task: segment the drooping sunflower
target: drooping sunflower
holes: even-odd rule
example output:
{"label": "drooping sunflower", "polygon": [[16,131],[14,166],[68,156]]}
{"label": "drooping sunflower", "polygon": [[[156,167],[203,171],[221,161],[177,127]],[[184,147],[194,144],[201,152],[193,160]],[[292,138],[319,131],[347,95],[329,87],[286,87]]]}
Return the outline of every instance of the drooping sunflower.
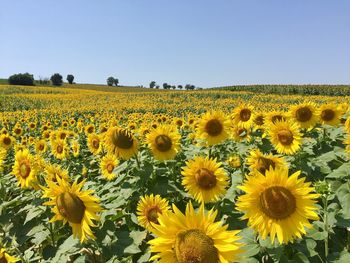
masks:
{"label": "drooping sunflower", "polygon": [[254,122],[255,115],[254,112],[254,107],[250,105],[245,105],[243,104],[236,108],[235,108],[232,115],[235,126],[238,126],[246,129],[250,129],[253,126]]}
{"label": "drooping sunflower", "polygon": [[326,124],[328,125],[335,126],[339,124],[340,122],[341,117],[342,113],[342,110],[338,108],[335,104],[325,104],[320,106],[320,119],[322,124]]}
{"label": "drooping sunflower", "polygon": [[319,119],[319,113],[316,104],[312,102],[305,102],[300,104],[291,106],[289,110],[289,116],[291,119],[299,124],[301,128],[305,128],[306,129],[311,128],[315,126]]}
{"label": "drooping sunflower", "polygon": [[176,128],[169,125],[160,125],[155,129],[151,130],[149,134],[147,134],[147,141],[148,145],[152,152],[155,158],[156,159],[161,161],[173,159],[176,155],[179,150],[180,146],[180,139],[181,137]]}
{"label": "drooping sunflower", "polygon": [[286,113],[281,111],[273,111],[266,113],[265,118],[265,126],[269,127],[270,125],[274,124],[279,121],[286,121],[288,117]]}
{"label": "drooping sunflower", "polygon": [[20,261],[20,259],[12,256],[8,254],[4,248],[1,248],[0,251],[0,263],[14,263]]}
{"label": "drooping sunflower", "polygon": [[139,225],[145,228],[150,231],[152,231],[153,227],[151,223],[155,224],[159,224],[158,219],[158,218],[160,214],[164,214],[168,212],[170,208],[167,200],[163,198],[162,199],[160,195],[155,195],[155,197],[152,193],[151,195],[146,195],[140,198],[140,199],[137,206],[137,212]]}
{"label": "drooping sunflower", "polygon": [[137,154],[138,148],[138,142],[136,138],[127,130],[120,128],[116,127],[113,127],[109,128],[105,135],[104,145],[109,153],[114,154],[119,157],[125,160],[129,159]]}
{"label": "drooping sunflower", "polygon": [[69,175],[67,170],[62,168],[57,164],[46,164],[45,167],[45,172],[47,176],[46,179],[55,182],[57,182],[57,177],[66,181],[68,181],[70,180]]}
{"label": "drooping sunflower", "polygon": [[226,193],[226,187],[229,185],[228,176],[223,168],[221,167],[222,163],[218,162],[214,159],[205,158],[200,156],[198,156],[193,159],[186,162],[186,167],[183,167],[182,173],[183,177],[182,184],[189,193],[191,195],[199,202],[214,202],[218,200],[222,195]]}
{"label": "drooping sunflower", "polygon": [[11,136],[8,134],[2,134],[0,137],[0,148],[5,148],[6,150],[10,149],[13,145],[15,141],[15,139]]}
{"label": "drooping sunflower", "polygon": [[71,186],[68,182],[57,177],[57,183],[47,180],[48,187],[41,187],[44,191],[43,198],[49,198],[51,200],[44,203],[43,205],[52,206],[51,211],[55,214],[50,222],[61,220],[65,223],[64,224],[68,222],[72,229],[74,237],[78,237],[82,243],[83,242],[89,239],[94,239],[94,235],[90,228],[96,226],[92,220],[99,220],[98,212],[102,211],[98,198],[91,195],[94,190],[82,190],[85,180],[78,183],[75,181]]}
{"label": "drooping sunflower", "polygon": [[152,224],[153,228],[152,232],[156,235],[155,239],[149,241],[151,253],[157,253],[149,260],[156,260],[161,263],[197,262],[198,263],[220,263],[235,262],[239,260],[242,252],[240,248],[243,244],[238,243],[240,237],[236,235],[240,232],[238,231],[227,231],[228,226],[218,222],[214,222],[218,212],[212,209],[206,212],[203,203],[196,213],[191,203],[187,203],[185,215],[173,204],[173,212],[169,212],[165,214],[158,214],[158,220],[159,224]]}
{"label": "drooping sunflower", "polygon": [[66,140],[56,139],[57,140],[53,140],[51,144],[51,150],[54,157],[61,160],[66,158],[67,152],[67,144]]}
{"label": "drooping sunflower", "polygon": [[276,121],[275,123],[270,125],[269,130],[270,141],[274,146],[278,153],[291,155],[296,153],[300,148],[302,138],[300,137],[302,136],[299,130],[300,126],[294,122],[294,123],[287,121]]}
{"label": "drooping sunflower", "polygon": [[230,123],[223,113],[219,111],[212,112],[208,112],[200,119],[196,130],[197,132],[197,137],[206,141],[210,147],[212,145],[218,144],[222,142],[228,138],[229,127]]}
{"label": "drooping sunflower", "polygon": [[117,175],[118,174],[113,173],[114,168],[118,166],[119,162],[115,155],[111,154],[108,154],[101,158],[101,160],[100,165],[102,173],[102,176],[109,181],[115,179]]}
{"label": "drooping sunflower", "polygon": [[250,137],[251,131],[251,129],[247,129],[243,127],[237,126],[233,126],[231,130],[232,131],[231,135],[232,139],[238,142],[245,140],[248,142],[251,140],[251,135]]}
{"label": "drooping sunflower", "polygon": [[23,188],[28,188],[33,187],[33,184],[35,184],[37,180],[37,169],[33,156],[30,154],[28,149],[24,149],[16,152],[15,157],[15,162],[12,168],[12,172],[16,177],[18,181],[18,185],[19,185]]}
{"label": "drooping sunflower", "polygon": [[236,206],[238,210],[244,213],[243,219],[248,219],[248,225],[258,232],[261,238],[264,239],[269,235],[273,243],[276,236],[280,244],[286,243],[305,234],[305,228],[311,228],[310,220],[318,220],[316,201],[319,195],[314,193],[315,189],[307,182],[305,182],[305,178],[298,178],[300,175],[300,171],[288,176],[288,168],[275,169],[266,170],[265,176],[259,173],[252,176],[248,176],[242,186],[238,187],[246,193],[238,198]]}
{"label": "drooping sunflower", "polygon": [[96,133],[92,133],[88,135],[88,137],[87,144],[90,151],[93,155],[98,155],[102,150],[102,142],[99,135],[95,134]]}
{"label": "drooping sunflower", "polygon": [[274,169],[279,169],[285,167],[287,167],[287,164],[283,157],[275,156],[272,154],[263,154],[259,149],[255,149],[251,151],[250,150],[250,154],[247,158],[247,162],[246,162],[249,167],[252,174],[254,174],[257,172],[262,174],[265,175],[265,172],[271,168]]}
{"label": "drooping sunflower", "polygon": [[73,154],[74,157],[78,157],[80,153],[80,145],[78,141],[77,140],[73,140],[71,143],[71,150]]}

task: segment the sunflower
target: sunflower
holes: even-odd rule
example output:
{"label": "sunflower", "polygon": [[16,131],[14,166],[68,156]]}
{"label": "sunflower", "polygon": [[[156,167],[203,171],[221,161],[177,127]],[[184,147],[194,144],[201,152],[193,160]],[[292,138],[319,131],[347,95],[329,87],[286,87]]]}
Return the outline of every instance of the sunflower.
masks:
{"label": "sunflower", "polygon": [[151,131],[147,136],[147,142],[155,158],[156,159],[162,161],[172,159],[175,157],[180,147],[180,141],[179,143],[181,137],[177,130],[172,127],[168,125],[161,125]]}
{"label": "sunflower", "polygon": [[240,253],[242,252],[240,248],[243,244],[236,242],[240,239],[237,235],[239,231],[227,231],[228,225],[222,225],[222,222],[214,222],[218,212],[212,209],[206,213],[203,203],[200,207],[199,211],[195,212],[191,202],[186,207],[185,215],[173,204],[173,212],[169,212],[165,214],[158,214],[158,220],[159,224],[152,224],[153,228],[152,232],[157,236],[154,239],[149,241],[151,253],[157,253],[149,260],[156,260],[161,263],[184,263],[188,262],[207,263],[220,263],[235,262],[240,259]]}
{"label": "sunflower", "polygon": [[254,107],[250,105],[241,105],[235,109],[234,110],[232,115],[234,124],[237,126],[247,129],[251,128],[253,126],[254,122],[254,118],[255,118],[253,110],[254,110]]}
{"label": "sunflower", "polygon": [[229,184],[227,175],[225,171],[221,166],[221,163],[216,162],[216,159],[211,159],[198,156],[186,163],[187,166],[182,168],[183,169],[182,173],[183,177],[182,184],[189,193],[191,195],[199,202],[213,202],[218,200],[222,195],[226,193],[226,188]]}
{"label": "sunflower", "polygon": [[114,168],[118,166],[119,162],[115,155],[112,154],[108,154],[102,158],[100,164],[101,169],[102,173],[102,176],[109,181],[115,179],[117,175],[118,174],[113,173]]}
{"label": "sunflower", "polygon": [[265,125],[269,126],[276,123],[276,122],[281,121],[286,121],[287,119],[287,114],[285,112],[277,111],[272,111],[267,113],[266,112],[265,119]]}
{"label": "sunflower", "polygon": [[251,131],[251,129],[247,129],[239,126],[235,126],[232,128],[232,132],[231,136],[235,141],[240,142],[244,140],[246,140],[248,143],[251,139],[251,135],[250,137]]}
{"label": "sunflower", "polygon": [[0,173],[2,173],[3,169],[3,164],[7,154],[7,151],[4,149],[0,148]]}
{"label": "sunflower", "polygon": [[263,128],[265,121],[265,114],[261,112],[256,112],[253,120],[254,126],[254,130],[263,129]]}
{"label": "sunflower", "polygon": [[13,133],[16,137],[20,137],[23,133],[23,132],[22,128],[18,125],[15,125],[13,129]]}
{"label": "sunflower", "polygon": [[208,145],[214,145],[222,142],[226,139],[228,138],[229,122],[223,113],[219,111],[214,111],[216,112],[207,112],[199,121],[198,126],[196,130],[197,132],[198,138],[203,139],[207,141]]}
{"label": "sunflower", "polygon": [[253,174],[257,172],[262,174],[265,175],[265,172],[271,168],[276,169],[287,167],[287,164],[283,157],[274,156],[273,154],[263,154],[259,149],[255,149],[251,151],[250,150],[250,154],[247,158],[247,165],[249,166],[250,170]]}
{"label": "sunflower", "polygon": [[63,169],[57,164],[46,164],[45,168],[45,172],[47,176],[47,180],[54,181],[52,182],[57,182],[57,178],[64,179],[65,181],[69,181],[70,179],[67,170]]}
{"label": "sunflower", "polygon": [[248,176],[244,182],[239,188],[245,192],[237,201],[237,209],[245,214],[241,219],[248,219],[248,225],[258,232],[263,240],[269,235],[273,243],[276,236],[280,244],[287,243],[297,237],[300,238],[302,234],[305,234],[305,228],[312,228],[309,219],[318,220],[316,212],[317,208],[315,199],[320,195],[312,193],[315,189],[309,183],[305,182],[305,178],[299,178],[300,171],[288,176],[288,168],[275,169],[266,170],[265,176],[259,173],[253,176]]}
{"label": "sunflower", "polygon": [[33,184],[35,184],[37,180],[36,175],[37,175],[37,171],[33,156],[30,154],[28,149],[24,149],[16,152],[15,157],[15,162],[12,168],[12,172],[16,177],[18,181],[18,185],[19,185],[23,188],[28,188],[33,187]]}
{"label": "sunflower", "polygon": [[0,251],[0,263],[14,263],[20,261],[20,259],[9,255],[4,248],[1,248]]}
{"label": "sunflower", "polygon": [[84,129],[86,135],[91,134],[95,132],[95,126],[93,124],[89,124],[85,126]]}
{"label": "sunflower", "polygon": [[99,135],[98,135],[94,133],[88,135],[88,139],[87,144],[90,151],[93,155],[97,155],[98,154],[102,151],[102,143]]}
{"label": "sunflower", "polygon": [[339,125],[341,117],[342,113],[342,110],[338,108],[335,104],[325,104],[320,107],[320,115],[321,123],[333,126]]}
{"label": "sunflower", "polygon": [[228,159],[227,162],[231,167],[235,168],[239,168],[241,165],[241,157],[239,155],[235,154],[231,155]]}
{"label": "sunflower", "polygon": [[184,126],[184,122],[185,123],[183,118],[175,118],[174,117],[173,122],[178,128],[182,128]]}
{"label": "sunflower", "polygon": [[105,135],[105,139],[104,141],[106,148],[109,153],[114,154],[121,158],[125,160],[129,159],[137,154],[138,148],[138,143],[135,137],[127,130],[120,128],[116,127],[113,127],[109,128]]}
{"label": "sunflower", "polygon": [[287,121],[276,121],[275,124],[270,125],[269,130],[270,141],[274,146],[278,153],[283,154],[287,154],[292,155],[300,149],[301,139],[301,134],[299,131],[300,126],[296,123],[292,123]]}
{"label": "sunflower", "polygon": [[103,210],[99,204],[99,199],[91,195],[94,190],[82,190],[85,180],[79,183],[76,180],[71,186],[68,182],[57,177],[57,183],[47,180],[48,187],[41,187],[44,191],[43,198],[49,198],[51,200],[44,203],[43,205],[52,206],[51,211],[55,214],[49,222],[54,222],[62,219],[64,223],[68,222],[72,229],[74,237],[79,237],[81,242],[83,242],[89,239],[94,239],[94,235],[90,228],[91,227],[97,227],[91,220],[99,220],[97,213]]}
{"label": "sunflower", "polygon": [[289,117],[300,125],[301,128],[305,128],[306,129],[311,128],[315,126],[319,119],[319,113],[316,104],[312,102],[306,102],[290,107],[289,112]]}
{"label": "sunflower", "polygon": [[35,147],[36,153],[41,153],[39,154],[45,153],[47,149],[47,145],[45,140],[44,139],[40,139],[42,140],[38,140],[35,144]]}
{"label": "sunflower", "polygon": [[8,134],[2,134],[0,137],[0,146],[1,148],[5,148],[6,150],[10,149],[13,145],[15,141],[15,139],[11,136]]}
{"label": "sunflower", "polygon": [[160,196],[161,195],[155,195],[155,197],[152,193],[151,195],[142,196],[138,203],[137,208],[137,212],[139,225],[145,228],[150,231],[154,229],[152,225],[154,224],[159,224],[158,219],[159,215],[162,214],[166,214],[169,210],[169,208],[168,201]]}
{"label": "sunflower", "polygon": [[65,140],[57,139],[53,141],[52,142],[51,148],[53,156],[61,160],[66,158],[67,150],[67,142]]}

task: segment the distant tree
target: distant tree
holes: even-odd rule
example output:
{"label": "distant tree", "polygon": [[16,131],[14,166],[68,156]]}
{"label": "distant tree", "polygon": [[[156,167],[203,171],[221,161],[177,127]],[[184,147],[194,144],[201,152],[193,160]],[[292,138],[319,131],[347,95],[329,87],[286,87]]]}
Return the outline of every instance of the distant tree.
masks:
{"label": "distant tree", "polygon": [[176,86],[174,85],[170,87],[174,90],[176,89]]}
{"label": "distant tree", "polygon": [[186,90],[188,90],[192,87],[191,86],[190,84],[186,84],[185,87]]}
{"label": "distant tree", "polygon": [[107,85],[110,86],[114,86],[112,85],[116,82],[115,81],[114,77],[109,77],[107,80]]}
{"label": "distant tree", "polygon": [[149,85],[149,86],[151,89],[155,87],[156,86],[156,82],[155,81],[151,81]]}
{"label": "distant tree", "polygon": [[60,73],[56,73],[52,75],[50,79],[53,85],[56,86],[61,86],[63,83],[63,79],[62,75],[58,74]]}
{"label": "distant tree", "polygon": [[68,74],[66,79],[68,79],[66,80],[70,83],[68,84],[73,84],[74,78],[75,77],[71,74]]}
{"label": "distant tree", "polygon": [[182,85],[178,85],[178,89],[182,90],[183,88],[183,86]]}
{"label": "distant tree", "polygon": [[155,88],[158,89],[161,87],[158,85],[157,84]]}
{"label": "distant tree", "polygon": [[168,89],[168,84],[167,83],[163,83],[163,89]]}
{"label": "distant tree", "polygon": [[118,78],[115,78],[114,81],[115,86],[118,86],[119,82]]}
{"label": "distant tree", "polygon": [[18,73],[20,74],[15,74],[10,76],[8,80],[9,84],[12,85],[22,85],[33,86],[34,84],[34,78],[32,74],[26,73]]}
{"label": "distant tree", "polygon": [[192,90],[196,89],[195,88],[195,85],[191,85],[190,88]]}

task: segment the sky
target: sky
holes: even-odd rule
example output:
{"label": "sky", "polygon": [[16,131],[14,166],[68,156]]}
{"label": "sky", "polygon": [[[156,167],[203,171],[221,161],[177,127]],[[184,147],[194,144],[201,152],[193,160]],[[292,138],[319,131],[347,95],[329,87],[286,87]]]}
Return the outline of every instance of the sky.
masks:
{"label": "sky", "polygon": [[67,74],[74,74],[76,83],[89,83],[104,84],[109,76],[117,77],[121,85],[148,85],[153,79],[160,85],[165,82],[172,85],[192,84],[198,87],[210,87],[243,84],[350,84],[350,0],[263,0],[178,0],[174,1],[156,0],[64,0],[57,1],[47,0],[0,0],[0,76],[5,78],[15,73],[26,72],[33,74],[35,78],[48,77],[57,72],[66,78]]}

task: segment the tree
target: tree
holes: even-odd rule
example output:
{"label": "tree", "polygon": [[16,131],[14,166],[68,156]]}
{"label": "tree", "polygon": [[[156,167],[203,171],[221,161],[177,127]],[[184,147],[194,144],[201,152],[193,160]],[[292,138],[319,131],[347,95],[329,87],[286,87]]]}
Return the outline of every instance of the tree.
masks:
{"label": "tree", "polygon": [[155,88],[158,89],[161,87],[158,85],[157,84]]}
{"label": "tree", "polygon": [[15,74],[10,76],[8,80],[9,84],[12,85],[22,85],[33,86],[34,84],[34,78],[32,74],[26,73],[18,73],[20,74]]}
{"label": "tree", "polygon": [[192,87],[191,86],[190,84],[186,84],[185,87],[186,90],[188,90]]}
{"label": "tree", "polygon": [[174,90],[176,89],[176,86],[174,85],[170,87]]}
{"label": "tree", "polygon": [[116,78],[114,79],[114,83],[117,87],[119,83],[119,80]]}
{"label": "tree", "polygon": [[53,85],[56,86],[61,86],[63,82],[63,78],[62,75],[58,74],[60,73],[56,73],[52,75],[50,79]]}
{"label": "tree", "polygon": [[70,83],[68,84],[73,84],[74,76],[72,74],[68,74],[66,79],[68,79],[66,80]]}
{"label": "tree", "polygon": [[115,84],[115,79],[113,77],[109,77],[107,80],[107,85],[109,86],[113,86],[114,82]]}
{"label": "tree", "polygon": [[151,89],[155,87],[156,86],[156,82],[155,81],[151,81],[149,85],[149,86]]}
{"label": "tree", "polygon": [[163,83],[163,89],[168,89],[168,84],[167,83]]}
{"label": "tree", "polygon": [[178,85],[178,89],[182,90],[183,88],[183,86],[182,85]]}

